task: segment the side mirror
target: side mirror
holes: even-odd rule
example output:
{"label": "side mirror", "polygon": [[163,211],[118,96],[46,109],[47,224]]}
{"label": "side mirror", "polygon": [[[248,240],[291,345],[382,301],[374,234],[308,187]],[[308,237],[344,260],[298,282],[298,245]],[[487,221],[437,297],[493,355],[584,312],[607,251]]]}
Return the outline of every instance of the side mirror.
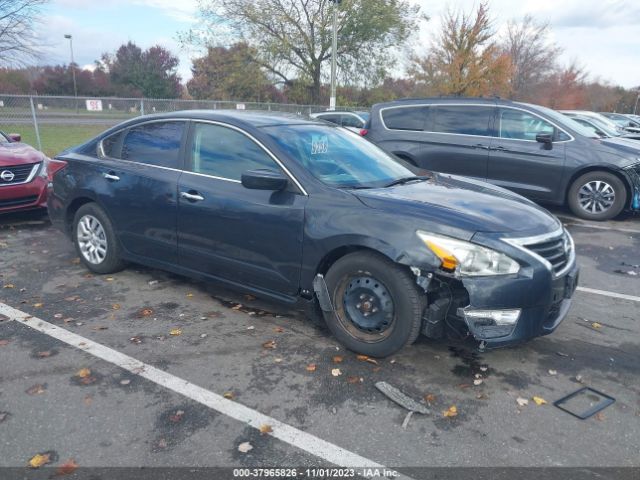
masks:
{"label": "side mirror", "polygon": [[21,135],[17,133],[12,133],[8,134],[8,136],[12,143],[13,142],[21,142]]}
{"label": "side mirror", "polygon": [[244,187],[248,189],[280,191],[287,187],[289,180],[281,172],[267,169],[257,169],[244,172],[241,177],[241,182]]}
{"label": "side mirror", "polygon": [[553,141],[553,135],[548,133],[538,133],[536,136],[536,141],[540,143],[542,143],[546,145],[551,145]]}

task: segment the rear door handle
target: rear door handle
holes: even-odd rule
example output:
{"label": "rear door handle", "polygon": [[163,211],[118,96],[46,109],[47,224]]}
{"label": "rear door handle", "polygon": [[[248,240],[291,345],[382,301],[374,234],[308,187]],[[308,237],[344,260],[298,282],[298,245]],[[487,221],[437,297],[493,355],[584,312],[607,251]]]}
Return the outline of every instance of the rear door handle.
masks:
{"label": "rear door handle", "polygon": [[114,182],[116,182],[120,180],[120,177],[114,174],[114,172],[110,172],[108,173],[104,173],[103,176],[106,180]]}
{"label": "rear door handle", "polygon": [[191,192],[180,192],[180,197],[185,199],[191,202],[203,201],[205,197],[201,196],[198,192],[189,193]]}

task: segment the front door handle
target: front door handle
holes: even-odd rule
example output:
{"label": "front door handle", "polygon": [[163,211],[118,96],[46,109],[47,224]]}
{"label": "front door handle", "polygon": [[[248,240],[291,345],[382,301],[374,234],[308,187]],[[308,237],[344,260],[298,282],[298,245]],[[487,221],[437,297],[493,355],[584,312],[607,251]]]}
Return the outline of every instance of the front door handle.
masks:
{"label": "front door handle", "polygon": [[199,194],[199,193],[191,191],[194,193],[186,192],[182,192],[180,193],[180,197],[187,200],[191,202],[203,201],[204,197]]}
{"label": "front door handle", "polygon": [[120,180],[120,177],[116,175],[115,174],[114,172],[110,172],[108,173],[104,173],[103,176],[106,180],[114,182],[116,182]]}

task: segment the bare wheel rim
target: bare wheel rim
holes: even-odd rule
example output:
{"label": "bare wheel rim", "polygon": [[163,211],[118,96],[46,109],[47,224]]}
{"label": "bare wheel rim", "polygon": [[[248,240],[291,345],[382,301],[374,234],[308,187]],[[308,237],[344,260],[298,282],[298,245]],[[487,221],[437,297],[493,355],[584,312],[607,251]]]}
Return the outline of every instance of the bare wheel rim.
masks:
{"label": "bare wheel rim", "polygon": [[607,182],[600,180],[593,180],[583,185],[578,192],[578,201],[581,208],[585,211],[592,214],[597,214],[602,213],[610,209],[614,205],[616,193],[613,187]]}
{"label": "bare wheel rim", "polygon": [[91,215],[85,215],[79,219],[77,227],[77,240],[80,251],[85,260],[92,264],[97,265],[104,261],[107,253],[108,244],[105,230],[99,220],[95,217]]}

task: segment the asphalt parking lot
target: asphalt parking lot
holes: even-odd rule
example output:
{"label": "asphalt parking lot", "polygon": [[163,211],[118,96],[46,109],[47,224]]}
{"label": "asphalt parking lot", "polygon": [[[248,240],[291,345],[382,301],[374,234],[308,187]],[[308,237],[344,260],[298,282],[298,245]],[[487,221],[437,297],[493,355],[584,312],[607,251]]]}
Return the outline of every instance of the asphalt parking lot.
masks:
{"label": "asphalt parking lot", "polygon": [[[80,467],[123,467],[152,466],[315,467],[364,461],[399,469],[424,466],[511,467],[640,467],[640,216],[596,224],[573,219],[563,210],[556,211],[573,234],[582,271],[580,286],[568,317],[554,334],[514,348],[476,354],[471,343],[422,340],[391,358],[367,361],[343,349],[330,335],[305,321],[302,315],[249,296],[136,265],[112,276],[91,275],[80,263],[69,240],[52,228],[41,212],[0,216],[0,467],[25,467],[35,454],[46,454],[54,468],[72,459]],[[617,399],[614,404],[587,420],[580,420],[553,406],[553,402],[583,386],[592,387]],[[406,411],[382,395],[373,384],[384,380],[430,408],[430,415],[413,415],[403,429]],[[252,448],[244,454],[238,448],[247,442]],[[456,416],[444,416],[455,405]],[[548,402],[538,406],[533,397]]]}

